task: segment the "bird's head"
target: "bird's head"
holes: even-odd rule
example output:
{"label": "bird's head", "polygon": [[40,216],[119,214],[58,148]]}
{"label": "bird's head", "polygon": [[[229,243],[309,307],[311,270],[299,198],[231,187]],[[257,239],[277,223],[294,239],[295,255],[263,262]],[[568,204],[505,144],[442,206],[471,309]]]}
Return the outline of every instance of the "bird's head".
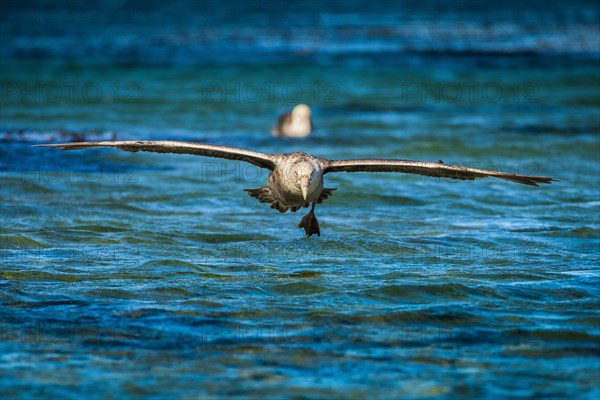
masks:
{"label": "bird's head", "polygon": [[302,193],[304,200],[307,200],[309,195],[312,191],[317,183],[316,177],[317,173],[315,167],[309,163],[304,161],[298,163],[294,165],[293,172],[294,170],[293,177],[294,182],[298,188],[299,187]]}
{"label": "bird's head", "polygon": [[305,104],[298,104],[292,109],[291,116],[293,120],[300,120],[305,121],[310,120],[311,114],[311,109]]}

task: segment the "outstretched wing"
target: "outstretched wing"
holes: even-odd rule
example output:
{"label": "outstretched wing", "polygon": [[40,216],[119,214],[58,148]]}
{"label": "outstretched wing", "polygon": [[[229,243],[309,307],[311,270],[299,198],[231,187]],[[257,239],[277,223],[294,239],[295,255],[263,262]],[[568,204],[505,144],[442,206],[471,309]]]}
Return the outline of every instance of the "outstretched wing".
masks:
{"label": "outstretched wing", "polygon": [[100,142],[75,142],[55,144],[47,144],[37,145],[34,147],[51,147],[60,148],[64,150],[75,150],[95,148],[114,148],[126,151],[134,152],[141,151],[164,153],[190,154],[194,155],[243,161],[250,163],[257,166],[271,170],[276,166],[273,157],[268,154],[231,147],[178,141],[102,141]]}
{"label": "outstretched wing", "polygon": [[510,173],[457,166],[443,164],[442,162],[425,162],[405,160],[369,159],[357,159],[355,160],[340,160],[330,161],[328,166],[325,168],[324,173],[337,172],[397,172],[417,174],[426,176],[450,178],[464,180],[471,180],[488,177],[493,177],[523,184],[537,186],[541,183],[550,183],[557,180],[549,177],[514,174]]}

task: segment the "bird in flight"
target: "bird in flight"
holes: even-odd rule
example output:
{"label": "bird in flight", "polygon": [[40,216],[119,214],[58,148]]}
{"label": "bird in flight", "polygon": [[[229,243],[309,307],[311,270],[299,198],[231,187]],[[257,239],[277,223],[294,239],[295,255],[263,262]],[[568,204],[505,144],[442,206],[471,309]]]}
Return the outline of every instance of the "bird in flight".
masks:
{"label": "bird in flight", "polygon": [[314,129],[311,120],[311,109],[306,104],[298,104],[289,112],[283,113],[279,118],[277,122],[272,129],[272,136],[277,137],[294,137],[296,138],[308,136]]}
{"label": "bird in flight", "polygon": [[427,176],[469,180],[492,177],[527,185],[536,186],[540,184],[548,184],[556,180],[549,177],[525,175],[457,166],[444,164],[441,160],[436,162],[430,162],[390,159],[367,159],[333,160],[317,157],[301,152],[282,154],[269,154],[231,147],[178,141],[102,141],[100,142],[75,142],[55,144],[41,144],[34,147],[52,147],[67,150],[74,150],[98,148],[114,148],[131,152],[145,151],[149,152],[186,154],[243,161],[271,171],[266,186],[253,189],[244,189],[249,195],[283,213],[289,210],[293,212],[311,206],[309,213],[304,216],[297,227],[305,229],[306,237],[316,234],[320,237],[320,228],[314,212],[315,206],[330,197],[335,189],[324,187],[324,174],[336,172],[396,172],[417,174]]}

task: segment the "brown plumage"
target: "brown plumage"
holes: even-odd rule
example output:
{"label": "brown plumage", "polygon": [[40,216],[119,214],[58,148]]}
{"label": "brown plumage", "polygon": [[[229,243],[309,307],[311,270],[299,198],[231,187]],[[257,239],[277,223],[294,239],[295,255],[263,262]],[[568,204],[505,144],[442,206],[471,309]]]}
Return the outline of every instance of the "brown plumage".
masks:
{"label": "brown plumage", "polygon": [[323,175],[333,172],[398,172],[465,180],[473,180],[488,177],[493,177],[522,184],[533,186],[550,183],[557,180],[549,177],[517,174],[457,166],[447,165],[440,161],[433,162],[387,159],[330,160],[316,157],[306,153],[270,154],[251,151],[232,147],[175,141],[108,141],[106,142],[80,142],[39,145],[35,147],[53,147],[68,150],[99,148],[114,148],[131,152],[144,151],[162,153],[191,154],[202,156],[244,161],[271,171],[266,186],[255,189],[245,189],[249,195],[281,212],[293,211],[312,205],[311,211],[303,219],[299,226],[305,229],[307,237],[316,234],[320,235],[320,230],[314,212],[314,206],[321,203],[329,197],[335,189],[323,188]]}

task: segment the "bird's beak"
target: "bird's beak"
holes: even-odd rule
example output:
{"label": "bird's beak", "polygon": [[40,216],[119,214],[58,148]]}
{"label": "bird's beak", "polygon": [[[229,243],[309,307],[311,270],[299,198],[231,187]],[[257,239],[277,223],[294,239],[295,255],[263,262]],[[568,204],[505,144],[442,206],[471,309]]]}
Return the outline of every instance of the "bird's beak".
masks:
{"label": "bird's beak", "polygon": [[303,197],[306,202],[307,199],[309,182],[309,177],[305,175],[300,177],[300,186],[302,191]]}

